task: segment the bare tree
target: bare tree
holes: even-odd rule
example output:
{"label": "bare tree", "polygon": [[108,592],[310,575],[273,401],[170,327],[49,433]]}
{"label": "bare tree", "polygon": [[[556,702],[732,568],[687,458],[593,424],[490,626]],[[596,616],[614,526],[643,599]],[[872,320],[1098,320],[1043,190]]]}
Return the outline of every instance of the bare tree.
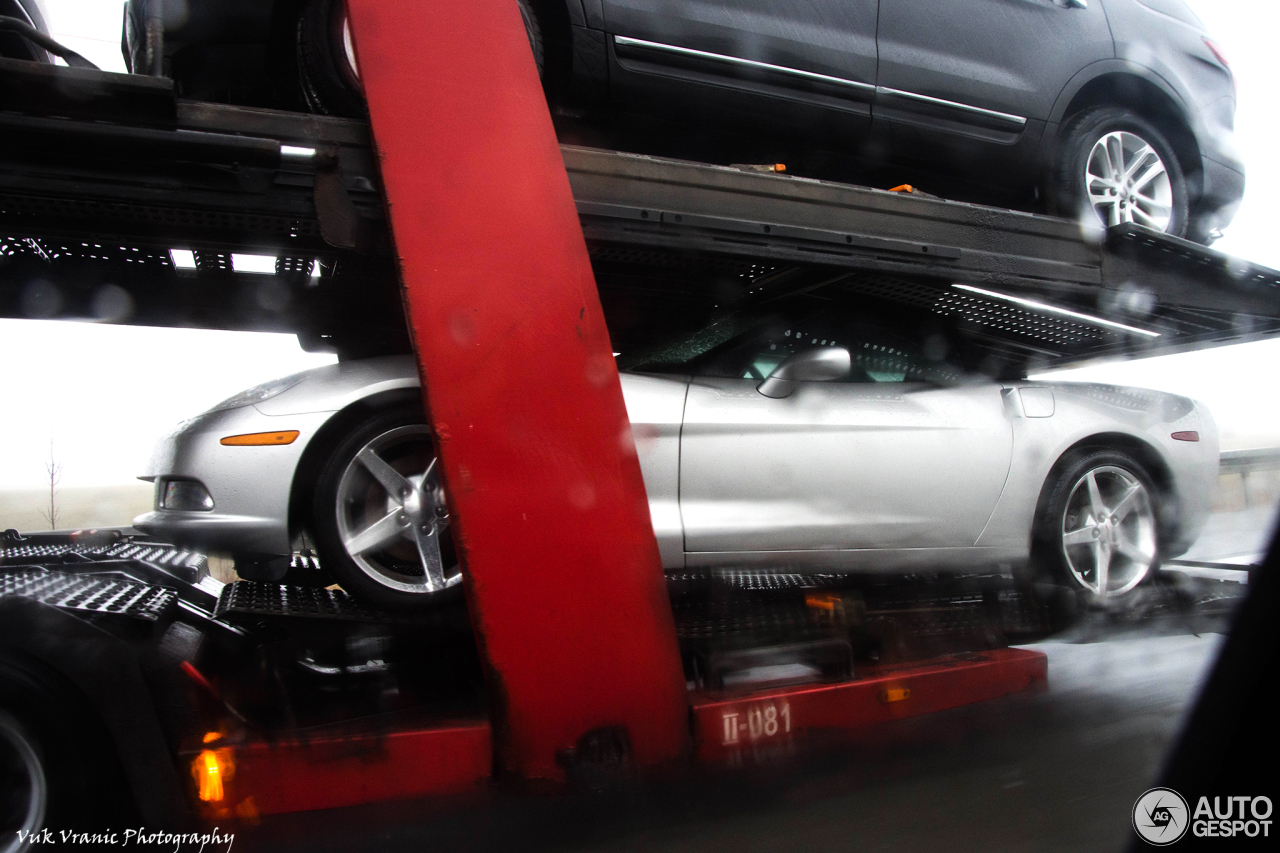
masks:
{"label": "bare tree", "polygon": [[42,510],[41,514],[50,525],[50,529],[57,530],[57,508],[56,504],[57,488],[60,481],[63,465],[55,460],[53,437],[50,441],[49,461],[45,465],[49,483],[49,503],[47,511]]}

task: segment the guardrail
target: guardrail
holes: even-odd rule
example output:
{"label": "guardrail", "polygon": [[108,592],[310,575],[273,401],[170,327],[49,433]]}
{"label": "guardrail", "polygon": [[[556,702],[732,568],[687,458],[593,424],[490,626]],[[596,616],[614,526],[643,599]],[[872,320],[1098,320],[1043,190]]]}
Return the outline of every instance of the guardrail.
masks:
{"label": "guardrail", "polygon": [[[1276,494],[1280,475],[1273,473],[1280,471],[1280,446],[1229,451],[1220,453],[1220,477],[1239,476],[1244,510],[1257,505],[1273,505],[1276,500]],[[1220,495],[1225,488],[1234,493],[1230,480],[1220,482]],[[1260,476],[1253,481],[1251,489],[1251,479],[1256,474]]]}
{"label": "guardrail", "polygon": [[1220,470],[1221,474],[1238,473],[1245,473],[1255,470],[1269,470],[1280,469],[1280,447],[1271,447],[1229,451],[1225,451],[1220,454]]}

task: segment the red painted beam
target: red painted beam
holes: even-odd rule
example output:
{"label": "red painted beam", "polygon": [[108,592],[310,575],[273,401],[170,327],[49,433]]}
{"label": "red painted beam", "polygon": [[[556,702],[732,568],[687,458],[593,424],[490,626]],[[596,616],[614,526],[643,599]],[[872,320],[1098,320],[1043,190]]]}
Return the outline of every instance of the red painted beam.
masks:
{"label": "red painted beam", "polygon": [[829,735],[862,730],[871,725],[974,703],[1045,685],[1048,663],[1045,654],[1018,649],[1001,649],[897,667],[872,669],[853,681],[724,695],[699,694],[693,697],[696,760],[707,763],[744,759],[754,754],[771,754],[818,733]]}
{"label": "red painted beam", "polygon": [[515,0],[453,2],[348,0],[352,33],[367,99],[431,426],[436,437],[475,630],[486,665],[499,770],[529,779],[562,779],[555,755],[594,728],[625,727],[640,766],[676,761],[688,747],[687,700],[670,608],[611,346],[564,166]]}
{"label": "red painted beam", "polygon": [[[222,787],[222,799],[199,804],[207,816],[251,818],[258,815],[314,810],[430,795],[446,795],[479,791],[492,771],[491,732],[486,722],[459,722],[422,730],[303,741],[257,742],[231,747],[209,746],[217,758]],[[187,757],[192,764],[200,760],[195,754]],[[208,772],[202,761],[199,771]]]}

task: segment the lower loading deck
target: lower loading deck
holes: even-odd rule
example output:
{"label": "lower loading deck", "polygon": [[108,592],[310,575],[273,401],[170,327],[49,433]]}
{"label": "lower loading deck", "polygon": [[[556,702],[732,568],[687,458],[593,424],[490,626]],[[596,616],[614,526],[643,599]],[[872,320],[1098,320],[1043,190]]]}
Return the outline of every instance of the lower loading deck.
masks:
{"label": "lower loading deck", "polygon": [[[198,817],[228,820],[416,797],[478,793],[494,779],[494,739],[478,657],[463,608],[412,618],[370,611],[337,590],[239,581],[221,587],[208,578],[202,557],[144,541],[78,543],[31,539],[6,544],[0,567],[0,604],[56,609],[128,643],[141,664],[171,759]],[[1051,635],[1073,617],[1055,601],[1000,577],[889,582],[842,577],[722,572],[670,576],[668,584],[686,673],[693,753],[682,771],[766,764],[853,742],[870,727],[1043,687],[1048,676],[1045,654],[1009,646]],[[1089,615],[1095,623],[1179,632],[1213,630],[1230,613],[1244,585],[1183,578],[1161,580],[1122,611]],[[589,732],[558,757],[571,786],[594,790],[628,784],[634,778],[627,730],[604,728]],[[68,635],[63,653],[74,654],[77,639]],[[58,667],[55,638],[49,662]]]}

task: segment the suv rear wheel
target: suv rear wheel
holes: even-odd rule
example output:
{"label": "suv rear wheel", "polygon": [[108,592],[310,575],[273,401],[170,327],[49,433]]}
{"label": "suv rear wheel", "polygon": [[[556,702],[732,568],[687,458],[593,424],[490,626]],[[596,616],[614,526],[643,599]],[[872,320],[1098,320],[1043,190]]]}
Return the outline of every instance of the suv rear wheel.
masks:
{"label": "suv rear wheel", "polygon": [[1152,123],[1126,108],[1109,106],[1086,109],[1067,122],[1061,135],[1055,189],[1057,210],[1062,215],[1094,216],[1105,226],[1133,223],[1181,238],[1186,234],[1189,216],[1187,187],[1181,165],[1166,138]]}

